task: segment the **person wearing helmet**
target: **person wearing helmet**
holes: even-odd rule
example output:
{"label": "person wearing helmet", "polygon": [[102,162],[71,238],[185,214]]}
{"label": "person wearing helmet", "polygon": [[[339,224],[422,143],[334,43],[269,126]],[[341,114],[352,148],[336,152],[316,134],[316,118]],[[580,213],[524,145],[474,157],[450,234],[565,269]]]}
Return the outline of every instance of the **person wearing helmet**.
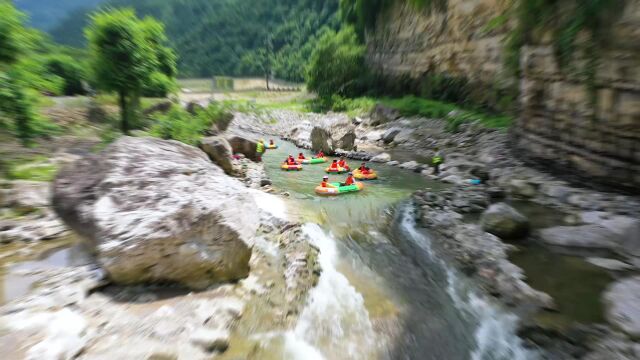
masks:
{"label": "person wearing helmet", "polygon": [[287,159],[286,161],[288,165],[295,165],[297,164],[295,160],[291,154],[290,154]]}
{"label": "person wearing helmet", "polygon": [[355,181],[353,177],[353,173],[351,172],[349,172],[346,179],[344,183],[341,183],[341,186],[347,186],[355,184]]}
{"label": "person wearing helmet", "polygon": [[320,186],[322,187],[329,188],[334,188],[336,187],[328,182],[329,177],[324,175]]}
{"label": "person wearing helmet", "polygon": [[303,155],[302,151],[300,154],[299,152],[298,159],[300,160],[304,160],[307,158]]}

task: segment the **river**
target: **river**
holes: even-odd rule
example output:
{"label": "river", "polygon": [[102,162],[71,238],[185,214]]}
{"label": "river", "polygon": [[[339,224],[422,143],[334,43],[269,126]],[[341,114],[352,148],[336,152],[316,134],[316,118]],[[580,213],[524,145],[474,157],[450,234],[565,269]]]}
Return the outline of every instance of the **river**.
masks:
{"label": "river", "polygon": [[[285,344],[283,358],[292,359],[434,359],[513,360],[538,358],[535,353],[524,348],[515,333],[517,318],[505,311],[498,305],[476,293],[473,284],[444,261],[432,247],[429,234],[416,226],[411,203],[407,200],[413,191],[429,187],[436,191],[445,187],[442,183],[428,181],[415,173],[384,165],[374,164],[381,180],[367,182],[363,192],[328,198],[317,197],[313,191],[322,179],[326,165],[306,165],[301,172],[281,172],[280,164],[288,154],[296,156],[301,150],[288,143],[280,143],[278,149],[268,151],[264,158],[265,167],[276,189],[290,193],[286,203],[289,216],[306,223],[303,228],[321,251],[320,260],[323,270],[318,286],[314,288],[295,328],[283,336]],[[344,175],[331,176],[331,181],[342,179]],[[352,167],[359,164],[351,162]]]}

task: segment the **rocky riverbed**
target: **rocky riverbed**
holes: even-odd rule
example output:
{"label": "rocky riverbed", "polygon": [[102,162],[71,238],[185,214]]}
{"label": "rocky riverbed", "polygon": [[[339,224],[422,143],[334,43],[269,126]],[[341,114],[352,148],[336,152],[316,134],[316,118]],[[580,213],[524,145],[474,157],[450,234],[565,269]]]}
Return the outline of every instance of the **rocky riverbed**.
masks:
{"label": "rocky riverbed", "polygon": [[[379,106],[368,116],[351,119],[341,114],[329,114],[319,122],[316,115],[305,115],[302,123],[295,122],[299,115],[285,111],[275,111],[269,115],[278,119],[281,136],[304,148],[322,148],[325,152],[365,161],[380,162],[421,173],[425,177],[453,184],[455,188],[444,192],[418,191],[413,198],[420,210],[417,215],[421,224],[435,234],[442,251],[467,274],[475,278],[484,290],[512,308],[522,317],[521,334],[532,346],[546,348],[549,358],[628,359],[640,358],[640,346],[636,343],[640,313],[640,293],[636,289],[639,283],[640,263],[640,199],[634,196],[591,189],[534,168],[521,161],[510,151],[508,134],[502,131],[487,129],[473,123],[462,124],[456,133],[447,132],[445,120],[400,117],[396,111]],[[614,280],[601,296],[607,324],[574,324],[560,329],[537,321],[540,313],[557,311],[553,297],[528,285],[526,272],[510,261],[509,254],[516,250],[513,240],[539,244],[559,253],[582,258],[606,271],[615,273]],[[561,225],[538,229],[531,229],[527,218],[505,202],[522,201],[562,214]],[[429,164],[437,148],[444,153],[445,161],[439,174],[435,174]],[[336,138],[318,135],[334,131]],[[479,222],[470,221],[474,214],[481,218]],[[343,142],[345,138],[355,138],[354,142]],[[472,185],[470,180],[480,181],[481,185]]]}

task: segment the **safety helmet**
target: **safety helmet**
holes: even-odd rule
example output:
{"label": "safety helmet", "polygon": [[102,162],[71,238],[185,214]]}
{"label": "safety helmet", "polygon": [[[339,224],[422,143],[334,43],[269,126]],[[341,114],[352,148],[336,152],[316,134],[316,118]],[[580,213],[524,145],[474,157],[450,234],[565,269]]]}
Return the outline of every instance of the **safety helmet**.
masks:
{"label": "safety helmet", "polygon": [[329,177],[325,175],[324,177],[323,175],[323,179],[328,179]]}

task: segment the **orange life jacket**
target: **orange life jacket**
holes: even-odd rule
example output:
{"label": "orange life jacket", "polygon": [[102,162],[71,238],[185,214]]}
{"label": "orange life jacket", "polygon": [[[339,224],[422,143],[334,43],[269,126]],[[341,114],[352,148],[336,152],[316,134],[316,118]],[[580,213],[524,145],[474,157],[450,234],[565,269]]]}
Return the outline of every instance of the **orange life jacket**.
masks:
{"label": "orange life jacket", "polygon": [[354,180],[352,176],[348,176],[345,182],[345,185],[350,185],[354,184],[355,181]]}
{"label": "orange life jacket", "polygon": [[332,163],[330,167],[332,169],[338,169],[338,164],[336,163]]}

